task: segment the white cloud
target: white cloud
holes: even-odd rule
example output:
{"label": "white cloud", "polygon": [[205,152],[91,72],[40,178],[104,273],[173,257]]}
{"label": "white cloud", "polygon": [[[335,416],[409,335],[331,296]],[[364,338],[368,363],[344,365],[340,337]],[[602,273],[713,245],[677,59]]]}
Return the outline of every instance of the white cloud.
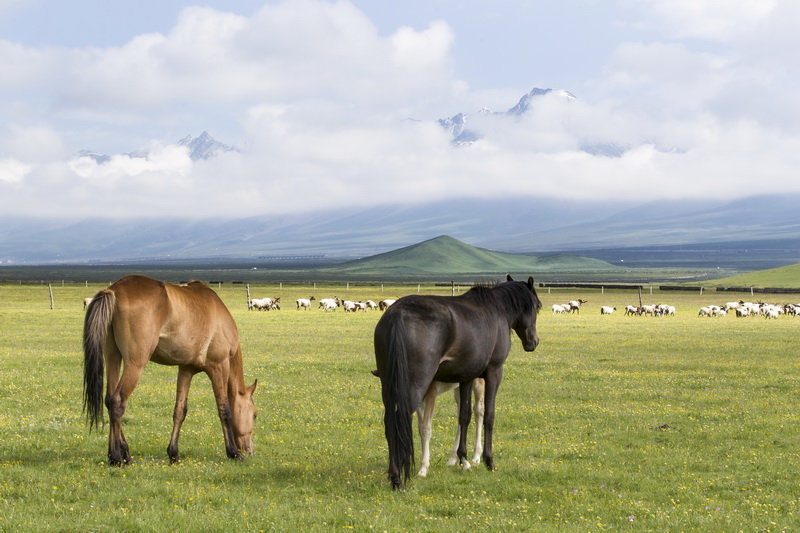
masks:
{"label": "white cloud", "polygon": [[649,0],[638,5],[650,13],[644,24],[662,29],[670,35],[679,38],[701,38],[722,41],[739,40],[758,31],[760,25],[774,13],[781,0],[738,0],[734,1],[724,0]]}
{"label": "white cloud", "polygon": [[14,158],[5,158],[0,160],[0,181],[9,184],[14,184],[22,182],[25,177],[29,174],[32,167]]}
{"label": "white cloud", "polygon": [[143,156],[134,156],[127,154],[118,154],[111,156],[109,160],[101,163],[90,157],[86,156],[78,157],[69,161],[69,168],[79,177],[99,184],[104,187],[111,185],[116,181],[124,180],[129,183],[138,179],[152,181],[158,185],[169,186],[170,182],[175,183],[182,183],[179,179],[189,175],[193,166],[186,147],[175,145],[158,146]]}
{"label": "white cloud", "polygon": [[[101,48],[34,48],[0,40],[0,58],[8,67],[0,81],[0,109],[10,118],[0,133],[0,211],[86,215],[87,206],[113,206],[105,215],[236,216],[443,199],[456,193],[473,196],[533,194],[583,198],[730,197],[755,193],[800,191],[793,177],[800,158],[800,103],[796,102],[797,72],[786,43],[798,43],[796,11],[779,2],[745,2],[729,8],[713,1],[633,3],[643,25],[660,28],[657,37],[619,43],[598,76],[589,83],[576,102],[550,95],[539,99],[534,110],[521,118],[474,114],[480,102],[500,110],[510,108],[528,87],[473,91],[454,71],[454,51],[460,38],[446,22],[430,22],[420,28],[401,27],[383,33],[351,3],[343,1],[291,0],[267,3],[250,17],[199,7],[184,9],[171,31],[141,35],[120,46]],[[185,148],[166,143],[203,128],[242,149],[211,160],[192,162]],[[469,127],[482,134],[482,141],[457,149],[434,120],[459,111],[471,112]],[[83,148],[121,152],[143,148],[138,140],[156,137],[145,158],[118,154],[105,163],[68,154]],[[619,158],[588,154],[582,147],[612,145],[628,150]],[[216,133],[214,123],[237,133],[238,139]]]}

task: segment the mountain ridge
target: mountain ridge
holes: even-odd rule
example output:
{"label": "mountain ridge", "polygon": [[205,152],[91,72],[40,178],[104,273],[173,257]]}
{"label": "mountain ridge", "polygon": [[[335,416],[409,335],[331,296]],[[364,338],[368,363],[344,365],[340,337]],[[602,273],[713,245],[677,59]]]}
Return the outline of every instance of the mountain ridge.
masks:
{"label": "mountain ridge", "polygon": [[29,263],[108,261],[226,257],[251,258],[292,254],[310,254],[347,258],[370,256],[445,234],[476,246],[516,253],[545,253],[609,249],[750,241],[781,241],[779,248],[794,250],[800,237],[800,195],[755,196],[736,200],[632,202],[587,202],[531,197],[508,198],[491,200],[459,199],[415,205],[378,205],[361,209],[335,210],[241,218],[192,219],[182,218],[138,219],[84,218],[62,219],[55,218],[0,216],[0,262]]}

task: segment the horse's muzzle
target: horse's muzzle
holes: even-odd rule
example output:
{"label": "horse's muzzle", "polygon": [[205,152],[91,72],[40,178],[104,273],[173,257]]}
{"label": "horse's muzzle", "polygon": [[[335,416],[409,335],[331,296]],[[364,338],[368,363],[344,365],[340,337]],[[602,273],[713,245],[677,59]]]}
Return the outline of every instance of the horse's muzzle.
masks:
{"label": "horse's muzzle", "polygon": [[534,351],[537,347],[539,343],[539,336],[535,336],[531,339],[530,339],[523,343],[523,348],[526,352],[530,352]]}

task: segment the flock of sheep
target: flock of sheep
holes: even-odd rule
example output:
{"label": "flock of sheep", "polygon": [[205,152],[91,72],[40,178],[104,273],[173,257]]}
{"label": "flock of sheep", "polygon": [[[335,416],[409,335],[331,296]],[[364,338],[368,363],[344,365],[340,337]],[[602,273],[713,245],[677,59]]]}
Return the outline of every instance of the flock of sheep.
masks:
{"label": "flock of sheep", "polygon": [[[699,309],[698,317],[723,317],[730,314],[740,317],[760,316],[769,319],[777,319],[781,315],[800,316],[800,303],[786,304],[772,304],[761,302],[756,303],[740,300],[736,302],[728,302],[721,306],[713,305],[704,306]],[[366,311],[373,309],[384,310],[394,303],[396,299],[384,299],[377,303],[372,300],[358,301],[341,300],[337,297],[320,299],[317,307],[326,312],[335,310],[340,307],[346,312]],[[667,304],[627,306],[624,313],[627,316],[674,316],[676,312],[675,307]],[[268,298],[253,298],[248,301],[248,310],[280,310],[280,297]],[[583,298],[562,304],[555,304],[551,307],[553,314],[578,314],[582,304],[587,303]],[[300,298],[296,300],[296,310],[311,310],[315,296],[308,298]],[[618,308],[610,306],[600,306],[600,315],[612,315]],[[84,298],[84,310],[92,299]]]}
{"label": "flock of sheep", "polygon": [[[674,306],[662,304],[656,305],[643,305],[637,306],[629,305],[625,307],[625,316],[674,316],[676,311]],[[570,301],[565,304],[554,304],[551,308],[554,314],[576,314],[580,312],[580,308],[583,303],[587,303],[587,300],[579,299]],[[618,308],[610,306],[600,306],[600,315],[609,315],[614,313]]]}
{"label": "flock of sheep", "polygon": [[[318,307],[326,312],[335,310],[341,306],[345,312],[368,311],[366,310],[377,309],[384,310],[394,303],[396,299],[384,299],[377,303],[373,300],[359,301],[341,300],[337,297],[332,298],[323,298],[318,301]],[[268,310],[280,309],[280,297],[275,298],[254,298],[249,300],[248,305],[249,310]],[[307,298],[300,298],[295,301],[297,310],[308,310],[312,308],[312,301],[316,300],[314,296]]]}
{"label": "flock of sheep", "polygon": [[[794,304],[772,304],[761,302],[755,303],[742,300],[736,302],[728,302],[721,306],[713,305],[704,306],[699,309],[698,316],[703,317],[722,317],[734,312],[737,317],[759,316],[769,319],[777,319],[781,315],[800,316],[800,303]],[[655,305],[626,305],[624,315],[629,316],[674,316],[676,312],[676,307],[665,304]],[[576,314],[580,312],[580,306],[588,300],[579,299],[570,301],[564,304],[555,304],[551,307],[553,314]],[[616,307],[606,306],[600,306],[600,315],[609,315],[617,311]]]}
{"label": "flock of sheep", "polygon": [[761,302],[756,303],[740,300],[737,302],[728,302],[722,306],[712,305],[701,307],[697,316],[712,317],[722,317],[732,312],[738,317],[760,316],[769,319],[777,319],[783,314],[791,316],[800,316],[800,303],[796,304],[772,304]]}

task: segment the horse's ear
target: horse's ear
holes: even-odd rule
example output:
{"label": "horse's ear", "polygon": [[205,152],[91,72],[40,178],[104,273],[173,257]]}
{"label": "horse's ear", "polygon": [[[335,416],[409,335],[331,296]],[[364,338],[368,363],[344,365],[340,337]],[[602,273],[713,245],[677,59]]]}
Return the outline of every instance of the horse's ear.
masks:
{"label": "horse's ear", "polygon": [[534,283],[534,278],[531,276],[529,276],[527,283],[528,287],[532,290],[534,289],[535,281]]}
{"label": "horse's ear", "polygon": [[257,386],[258,382],[257,378],[250,387],[247,387],[247,390],[248,394],[252,396]]}
{"label": "horse's ear", "polygon": [[510,274],[507,274],[506,278],[506,282],[507,281],[509,282],[514,281]]}

